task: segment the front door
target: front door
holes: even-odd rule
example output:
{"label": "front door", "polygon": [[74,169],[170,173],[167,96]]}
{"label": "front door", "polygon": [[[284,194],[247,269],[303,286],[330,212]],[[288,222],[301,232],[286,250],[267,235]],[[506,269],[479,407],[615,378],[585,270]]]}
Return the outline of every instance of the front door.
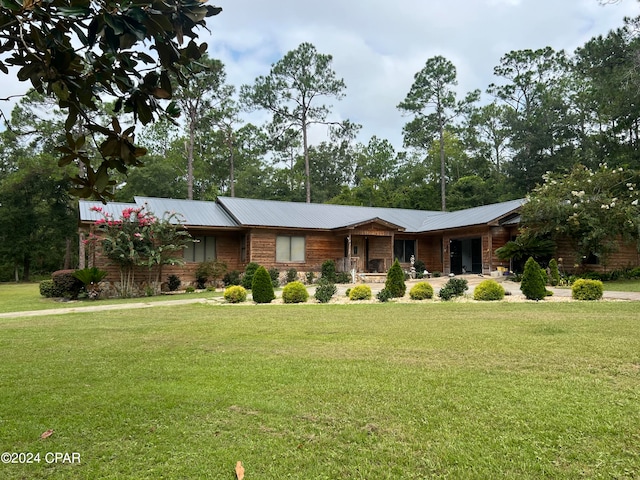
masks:
{"label": "front door", "polygon": [[368,263],[368,240],[366,237],[358,236],[354,236],[352,239],[352,259],[356,259],[355,263],[357,272],[367,272],[366,267]]}

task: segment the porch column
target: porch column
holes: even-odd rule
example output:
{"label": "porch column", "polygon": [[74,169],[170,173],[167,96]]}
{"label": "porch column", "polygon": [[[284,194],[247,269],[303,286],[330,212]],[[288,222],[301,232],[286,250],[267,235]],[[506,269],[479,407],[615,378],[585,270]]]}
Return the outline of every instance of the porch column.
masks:
{"label": "porch column", "polygon": [[347,264],[346,266],[350,275],[352,272],[351,258],[352,246],[352,237],[350,232],[347,236]]}
{"label": "porch column", "polygon": [[83,269],[86,268],[85,242],[85,236],[84,232],[81,232],[79,236],[79,269]]}

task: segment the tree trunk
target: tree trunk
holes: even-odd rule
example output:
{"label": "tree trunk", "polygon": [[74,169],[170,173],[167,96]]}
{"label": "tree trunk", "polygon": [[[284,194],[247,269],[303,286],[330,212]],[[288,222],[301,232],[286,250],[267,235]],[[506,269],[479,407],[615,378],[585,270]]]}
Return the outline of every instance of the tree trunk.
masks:
{"label": "tree trunk", "polygon": [[305,164],[306,191],[306,203],[311,203],[311,194],[310,171],[310,162],[309,157],[308,146],[307,129],[306,118],[303,118],[303,126],[302,130],[303,136],[303,145]]}
{"label": "tree trunk", "polygon": [[441,209],[443,212],[446,211],[446,176],[445,163],[444,140],[444,129],[441,121],[440,126],[439,132],[440,138],[439,140],[440,144],[440,159],[441,181]]}

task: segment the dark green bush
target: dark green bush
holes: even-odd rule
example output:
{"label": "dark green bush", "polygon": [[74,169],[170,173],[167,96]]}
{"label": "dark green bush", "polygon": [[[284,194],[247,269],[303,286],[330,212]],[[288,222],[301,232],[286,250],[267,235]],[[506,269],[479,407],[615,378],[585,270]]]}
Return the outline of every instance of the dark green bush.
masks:
{"label": "dark green bush", "polygon": [[322,278],[330,282],[335,283],[337,279],[336,276],[336,265],[334,260],[327,260],[322,263],[321,269],[321,278]]}
{"label": "dark green bush", "polygon": [[572,286],[572,298],[579,300],[600,300],[603,295],[604,289],[602,281],[589,279],[577,279]]}
{"label": "dark green bush", "polygon": [[328,303],[331,299],[337,292],[337,288],[335,284],[332,283],[325,280],[320,279],[317,284],[314,296],[317,301],[321,303]]}
{"label": "dark green bush", "polygon": [[294,268],[292,268],[288,270],[286,274],[286,279],[287,283],[290,283],[298,280],[297,270]]}
{"label": "dark green bush", "polygon": [[274,267],[268,270],[269,276],[270,276],[273,287],[276,288],[280,285],[280,273],[278,269]]}
{"label": "dark green bush", "polygon": [[468,283],[466,279],[454,278],[450,278],[446,284],[442,287],[438,294],[438,295],[442,300],[446,301],[450,300],[455,297],[462,296],[467,289],[468,291]]}
{"label": "dark green bush", "polygon": [[549,276],[550,284],[553,286],[557,286],[560,282],[560,275],[558,265],[558,263],[556,259],[552,259],[549,263]]}
{"label": "dark green bush", "polygon": [[[242,281],[241,282],[242,286],[246,289],[252,289],[253,278],[259,266],[256,262],[251,262],[245,267],[245,271],[242,277]],[[267,274],[268,276],[268,271]]]}
{"label": "dark green bush", "polygon": [[303,303],[308,300],[309,296],[307,289],[302,283],[298,281],[294,281],[287,284],[283,289],[282,294],[282,298],[284,303]]}
{"label": "dark green bush", "polygon": [[48,279],[40,282],[39,286],[39,290],[41,295],[47,298],[52,298],[61,296],[61,293],[57,292],[55,284],[52,279]]}
{"label": "dark green bush", "polygon": [[107,272],[96,267],[90,267],[82,269],[76,270],[73,274],[74,277],[82,282],[86,286],[92,285],[96,285],[100,282],[107,276]]}
{"label": "dark green bush", "polygon": [[420,260],[415,260],[414,265],[414,267],[416,271],[416,278],[423,278],[424,274],[424,272],[426,269],[426,265],[424,261]]}
{"label": "dark green bush", "polygon": [[253,282],[251,286],[253,300],[257,303],[270,303],[275,297],[274,290],[271,278],[267,270],[263,266],[259,266],[253,275]]}
{"label": "dark green bush", "polygon": [[215,260],[208,260],[198,264],[195,274],[198,288],[202,289],[206,288],[207,282],[215,282],[224,276],[227,270],[227,266],[226,263]]}
{"label": "dark green bush", "polygon": [[181,284],[181,282],[180,278],[176,275],[170,275],[168,278],[167,282],[167,286],[170,292],[171,291],[177,291]]}
{"label": "dark green bush", "polygon": [[367,300],[371,299],[372,295],[371,288],[367,285],[358,285],[349,290],[349,300]]}
{"label": "dark green bush", "polygon": [[307,271],[305,276],[307,284],[311,285],[312,284],[314,283],[315,276],[315,272],[311,271]]}
{"label": "dark green bush", "polygon": [[502,300],[505,295],[505,291],[502,285],[494,280],[488,279],[479,283],[474,290],[474,299],[481,301],[493,301]]}
{"label": "dark green bush", "polygon": [[546,272],[541,272],[541,269],[538,263],[530,256],[525,265],[521,282],[521,290],[527,299],[532,300],[540,300],[546,298],[546,283],[543,278],[546,278]]}
{"label": "dark green bush", "polygon": [[405,275],[397,258],[395,260],[388,272],[385,284],[385,288],[393,298],[398,297],[404,297],[406,290]]}
{"label": "dark green bush", "polygon": [[343,284],[351,283],[352,279],[351,273],[347,272],[338,272],[336,275],[336,283]]}
{"label": "dark green bush", "polygon": [[245,288],[239,285],[233,285],[226,288],[223,295],[225,300],[230,303],[240,303],[246,301],[247,296],[247,292]]}
{"label": "dark green bush", "polygon": [[52,273],[52,279],[55,285],[56,292],[60,293],[64,298],[77,299],[79,294],[84,287],[84,283],[74,276],[75,270],[60,270]]}
{"label": "dark green bush", "polygon": [[427,282],[417,282],[411,289],[409,293],[411,299],[416,300],[422,300],[429,299],[433,298],[434,292],[433,287]]}
{"label": "dark green bush", "polygon": [[194,293],[195,291],[195,287],[191,286],[187,286],[185,289],[185,292],[188,293]]}
{"label": "dark green bush", "polygon": [[377,299],[381,302],[386,302],[393,298],[394,298],[390,291],[385,287],[385,288],[381,289],[376,296]]}
{"label": "dark green bush", "polygon": [[223,280],[224,285],[226,286],[237,285],[241,285],[241,277],[240,272],[236,270],[232,270],[224,275]]}

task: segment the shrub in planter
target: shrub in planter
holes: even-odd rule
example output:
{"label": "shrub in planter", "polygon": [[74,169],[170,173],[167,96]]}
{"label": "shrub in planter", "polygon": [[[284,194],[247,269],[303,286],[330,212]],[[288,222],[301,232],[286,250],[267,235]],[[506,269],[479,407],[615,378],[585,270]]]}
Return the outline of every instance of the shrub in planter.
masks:
{"label": "shrub in planter", "polygon": [[223,280],[223,282],[225,286],[237,285],[241,285],[241,279],[240,272],[236,270],[232,270],[224,275]]}
{"label": "shrub in planter", "polygon": [[572,286],[572,298],[579,300],[599,300],[602,298],[604,289],[602,281],[586,279],[577,279]]}
{"label": "shrub in planter", "polygon": [[409,293],[411,299],[415,300],[419,300],[432,299],[434,294],[433,287],[427,282],[417,282],[411,289]]}
{"label": "shrub in planter", "polygon": [[177,291],[181,284],[181,282],[180,278],[176,275],[170,275],[167,280],[167,284],[169,291]]}
{"label": "shrub in planter", "polygon": [[296,269],[294,268],[290,268],[286,273],[286,279],[287,283],[290,283],[294,281],[297,281],[298,277],[298,274]]}
{"label": "shrub in planter", "polygon": [[44,280],[40,282],[39,286],[39,290],[41,295],[47,298],[51,298],[61,296],[57,291],[53,279],[47,279],[49,280]]}
{"label": "shrub in planter", "polygon": [[385,289],[387,289],[392,297],[403,297],[406,291],[405,275],[397,258],[388,272],[385,284]]}
{"label": "shrub in planter", "polygon": [[384,303],[388,301],[392,298],[394,298],[389,290],[385,287],[386,288],[381,289],[376,296],[376,297],[379,301]]}
{"label": "shrub in planter", "polygon": [[485,301],[494,301],[501,300],[505,297],[505,292],[504,287],[494,280],[488,279],[479,283],[476,287],[474,291],[474,300]]}
{"label": "shrub in planter", "polygon": [[546,278],[546,272],[541,272],[541,269],[538,263],[530,256],[525,265],[521,282],[521,290],[527,299],[532,300],[540,300],[545,298],[547,292],[546,287],[546,283],[543,277]]}
{"label": "shrub in planter", "polygon": [[51,275],[57,292],[62,296],[72,299],[77,299],[78,295],[84,286],[83,282],[78,279],[74,276],[75,270],[58,270]]}
{"label": "shrub in planter", "polygon": [[280,273],[278,269],[276,268],[272,268],[268,270],[274,289],[278,287],[280,284]]}
{"label": "shrub in planter", "polygon": [[252,289],[253,278],[259,266],[256,262],[250,262],[246,267],[244,273],[242,277],[241,285],[246,289]]}
{"label": "shrub in planter", "polygon": [[352,279],[351,273],[347,272],[338,272],[336,275],[336,283],[344,284],[351,283]]}
{"label": "shrub in planter", "polygon": [[274,290],[270,276],[267,270],[263,266],[259,266],[253,276],[253,281],[251,287],[253,300],[257,303],[270,303],[275,297]]}
{"label": "shrub in planter", "polygon": [[283,289],[282,294],[282,298],[284,303],[303,303],[308,300],[309,296],[308,292],[306,288],[302,283],[298,281],[294,281],[287,284]]}
{"label": "shrub in planter", "polygon": [[325,280],[320,279],[317,284],[314,296],[317,301],[321,303],[328,303],[335,294],[337,293],[337,289],[336,285],[332,283]]}
{"label": "shrub in planter", "polygon": [[462,296],[467,289],[468,291],[468,283],[466,279],[450,278],[446,284],[442,287],[438,294],[441,299],[445,301],[451,300],[453,298],[458,296]]}
{"label": "shrub in planter", "polygon": [[247,295],[247,290],[243,287],[239,285],[233,285],[226,288],[223,295],[225,300],[230,303],[240,303],[246,301]]}
{"label": "shrub in planter", "polygon": [[358,285],[349,290],[349,300],[368,300],[372,298],[372,294],[371,288],[367,285]]}

